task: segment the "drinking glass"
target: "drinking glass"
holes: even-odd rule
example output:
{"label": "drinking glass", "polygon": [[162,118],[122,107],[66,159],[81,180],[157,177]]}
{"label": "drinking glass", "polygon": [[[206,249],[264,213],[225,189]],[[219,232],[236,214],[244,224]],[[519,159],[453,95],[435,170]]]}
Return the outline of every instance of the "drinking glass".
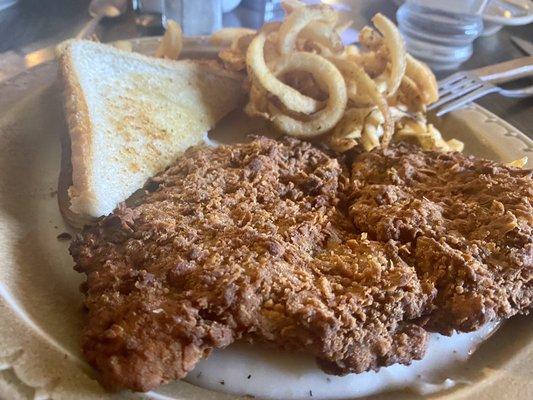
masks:
{"label": "drinking glass", "polygon": [[0,0],[0,11],[4,10],[18,2],[18,0]]}
{"label": "drinking glass", "polygon": [[222,0],[163,0],[163,25],[165,25],[169,19],[176,21],[181,27],[186,36],[208,35],[222,28]]}
{"label": "drinking glass", "polygon": [[488,0],[408,0],[398,9],[397,18],[400,30],[404,37],[408,50],[412,55],[429,63],[433,68],[440,69],[454,68],[469,58],[473,51],[473,42],[483,31],[482,13]]}

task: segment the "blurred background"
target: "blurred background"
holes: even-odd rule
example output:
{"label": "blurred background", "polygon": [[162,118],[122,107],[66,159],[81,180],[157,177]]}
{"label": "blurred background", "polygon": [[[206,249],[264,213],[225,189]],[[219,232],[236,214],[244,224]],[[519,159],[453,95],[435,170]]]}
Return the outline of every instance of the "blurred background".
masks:
{"label": "blurred background", "polygon": [[[279,0],[91,0],[0,0],[0,81],[49,59],[55,45],[68,38],[95,35],[103,42],[163,34],[166,18],[176,19],[181,25],[186,35],[205,35],[223,27],[239,26],[257,28],[267,21],[279,19],[283,16]],[[440,78],[460,69],[471,69],[528,55],[527,45],[532,46],[529,50],[533,55],[533,3],[529,0],[322,0],[347,14],[354,23],[343,38],[346,42],[356,41],[358,30],[368,23],[374,13],[381,12],[398,23],[411,54],[430,62]],[[500,116],[505,115],[523,132],[529,132],[533,123],[533,99],[518,100],[489,96],[479,102]],[[527,47],[518,47],[517,40]],[[305,1],[313,4],[319,1]]]}

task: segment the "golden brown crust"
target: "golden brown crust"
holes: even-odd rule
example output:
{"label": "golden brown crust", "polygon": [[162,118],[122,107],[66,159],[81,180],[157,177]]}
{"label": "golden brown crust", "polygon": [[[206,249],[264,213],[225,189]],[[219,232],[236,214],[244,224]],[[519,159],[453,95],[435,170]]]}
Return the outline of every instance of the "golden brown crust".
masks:
{"label": "golden brown crust", "polygon": [[89,115],[86,99],[73,65],[72,54],[70,48],[63,51],[59,59],[59,71],[61,80],[64,86],[64,108],[66,120],[69,132],[72,175],[72,185],[68,189],[68,194],[70,198],[70,203],[69,211],[78,214],[77,210],[81,208],[76,203],[86,203],[94,199],[94,194],[91,189],[90,175],[91,173],[91,158],[93,150],[90,138],[92,129],[92,125]]}
{"label": "golden brown crust", "polygon": [[74,213],[70,208],[71,204],[68,190],[72,185],[72,171],[70,138],[67,132],[64,132],[60,137],[62,153],[60,172],[58,182],[58,206],[64,220],[73,227],[77,228],[81,228],[85,225],[93,223],[94,219],[89,217],[85,217],[79,214]]}
{"label": "golden brown crust", "polygon": [[85,357],[99,372],[101,382],[109,389],[127,388],[143,392],[172,379],[184,377],[199,360],[215,348],[222,348],[241,338],[254,342],[267,342],[282,348],[308,352],[316,356],[322,368],[335,375],[363,371],[394,363],[408,363],[423,356],[426,343],[426,331],[410,322],[423,312],[430,293],[419,284],[415,269],[401,260],[393,243],[372,242],[356,233],[347,218],[342,198],[349,185],[348,166],[308,143],[292,139],[276,141],[262,137],[249,143],[189,150],[175,164],[153,179],[141,203],[136,206],[119,208],[77,237],[70,249],[79,271],[87,274],[87,283],[82,285],[89,319],[82,339]]}
{"label": "golden brown crust", "polygon": [[367,233],[370,238],[383,242],[397,241],[400,247],[409,250],[403,258],[417,268],[418,277],[429,286],[437,289],[432,312],[426,316],[425,329],[446,334],[456,331],[473,331],[488,322],[522,313],[528,314],[533,306],[533,170],[515,168],[455,152],[426,152],[417,147],[401,144],[385,149],[380,149],[360,156],[352,166],[353,192],[351,196],[354,200],[349,212],[355,227]]}
{"label": "golden brown crust", "polygon": [[137,205],[119,207],[115,212],[82,232],[70,247],[77,269],[88,276],[83,288],[88,318],[83,337],[84,355],[99,372],[101,382],[109,389],[127,388],[143,392],[174,378],[183,378],[202,357],[237,340],[269,343],[279,348],[311,353],[325,372],[336,374],[365,371],[396,363],[408,364],[424,355],[428,330],[446,333],[474,330],[484,323],[530,311],[533,306],[532,172],[454,153],[424,152],[415,147],[396,145],[361,155],[352,163],[348,157],[338,157],[295,139],[276,141],[260,137],[250,143],[191,149],[163,173],[155,177]]}

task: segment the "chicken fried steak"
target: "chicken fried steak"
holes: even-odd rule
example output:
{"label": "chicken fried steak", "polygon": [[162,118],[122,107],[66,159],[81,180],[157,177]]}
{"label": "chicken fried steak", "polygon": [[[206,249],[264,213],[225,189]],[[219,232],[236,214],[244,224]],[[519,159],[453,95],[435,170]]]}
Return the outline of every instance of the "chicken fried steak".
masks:
{"label": "chicken fried steak", "polygon": [[154,179],[141,204],[130,208],[123,206],[77,237],[70,249],[79,271],[88,274],[83,288],[88,316],[82,347],[88,360],[100,373],[102,384],[111,389],[148,390],[162,383],[185,376],[211,349],[225,347],[237,339],[270,343],[280,348],[310,352],[326,372],[337,374],[366,371],[395,363],[407,364],[423,356],[427,338],[426,327],[444,332],[472,329],[491,319],[528,311],[531,305],[531,175],[524,171],[461,156],[426,153],[402,146],[361,156],[352,169],[347,161],[329,155],[310,144],[293,139],[278,141],[260,137],[250,143],[190,150],[173,166]]}
{"label": "chicken fried steak", "polygon": [[414,146],[401,145],[363,155],[353,164],[352,174],[354,203],[350,206],[350,214],[357,229],[367,232],[370,238],[383,242],[394,240],[402,249],[401,256],[410,265],[414,265],[421,283],[433,287],[436,293],[424,328],[451,335],[453,330],[472,331],[489,321],[527,312],[531,309],[533,296],[533,179],[531,170],[524,170],[458,153],[425,152]]}

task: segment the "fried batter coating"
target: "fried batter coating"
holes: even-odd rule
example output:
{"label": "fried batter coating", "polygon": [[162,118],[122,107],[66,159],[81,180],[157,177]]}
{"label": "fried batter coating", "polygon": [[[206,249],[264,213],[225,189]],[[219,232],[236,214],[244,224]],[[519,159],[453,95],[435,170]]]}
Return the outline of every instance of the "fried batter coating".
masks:
{"label": "fried batter coating", "polygon": [[521,313],[527,313],[532,308],[533,290],[533,177],[531,170],[524,170],[458,153],[425,152],[414,146],[401,145],[385,150],[381,150],[360,156],[353,165],[353,203],[350,208],[350,214],[356,227],[368,233],[370,238],[380,241],[394,240],[404,245],[408,252],[402,255],[407,263],[414,266],[423,285],[430,285],[438,292],[432,303],[433,310],[426,316],[425,328],[450,335],[453,330],[472,331],[487,322]]}
{"label": "fried batter coating", "polygon": [[99,372],[101,381],[108,389],[148,390],[171,380],[182,378],[213,349],[225,347],[237,340],[266,343],[278,348],[312,353],[323,370],[338,375],[375,369],[395,363],[407,364],[424,356],[428,331],[473,330],[486,321],[528,311],[531,306],[531,173],[455,154],[429,153],[401,146],[360,156],[353,165],[346,158],[330,154],[308,143],[293,139],[278,141],[261,137],[244,144],[190,149],[169,169],[152,180],[138,204],[121,207],[79,235],[71,247],[77,270],[88,275],[83,288],[88,315],[83,342],[84,355]]}

